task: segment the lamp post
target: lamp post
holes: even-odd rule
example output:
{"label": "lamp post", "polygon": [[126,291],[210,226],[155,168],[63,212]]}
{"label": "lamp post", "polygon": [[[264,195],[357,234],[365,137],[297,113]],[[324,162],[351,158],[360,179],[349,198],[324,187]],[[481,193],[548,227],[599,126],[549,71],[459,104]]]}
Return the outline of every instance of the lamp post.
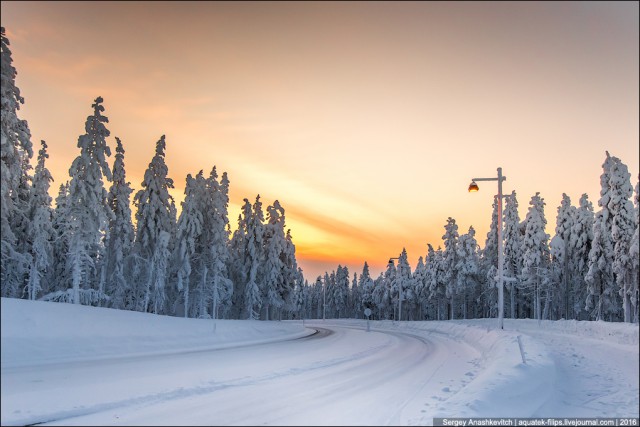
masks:
{"label": "lamp post", "polygon": [[468,189],[469,192],[475,192],[480,191],[476,181],[498,181],[498,222],[497,226],[498,254],[498,271],[497,275],[498,287],[498,308],[499,326],[503,330],[504,310],[503,270],[503,265],[504,259],[502,235],[502,201],[503,197],[502,192],[502,182],[507,179],[502,174],[502,167],[497,167],[497,178],[472,178],[472,181]]}
{"label": "lamp post", "polygon": [[[399,293],[398,300],[399,298],[398,307],[399,305],[398,312],[398,320],[401,320],[402,297],[402,283],[400,283],[399,286]],[[389,264],[395,265],[393,260],[398,259],[400,258],[398,257],[393,257],[389,259]]]}

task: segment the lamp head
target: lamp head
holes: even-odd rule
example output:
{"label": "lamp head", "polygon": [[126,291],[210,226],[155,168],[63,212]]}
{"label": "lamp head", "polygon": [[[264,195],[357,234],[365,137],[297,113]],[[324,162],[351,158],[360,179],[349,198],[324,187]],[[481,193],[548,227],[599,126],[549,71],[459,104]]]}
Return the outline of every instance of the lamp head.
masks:
{"label": "lamp head", "polygon": [[479,188],[475,181],[472,181],[468,188],[468,191],[471,192],[475,192],[479,191]]}

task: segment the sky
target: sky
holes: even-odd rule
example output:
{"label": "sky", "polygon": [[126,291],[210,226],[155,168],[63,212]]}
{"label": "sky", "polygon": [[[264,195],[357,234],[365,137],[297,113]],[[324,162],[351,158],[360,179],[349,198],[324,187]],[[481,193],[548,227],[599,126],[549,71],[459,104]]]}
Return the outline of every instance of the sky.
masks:
{"label": "sky", "polygon": [[127,178],[137,191],[160,136],[167,135],[166,162],[175,187],[172,193],[178,206],[184,198],[185,177],[216,166],[219,173],[227,171],[230,181],[229,219],[234,230],[244,197],[253,202],[259,193],[265,208],[279,199],[296,247],[297,260],[309,282],[340,264],[359,274],[366,260],[374,277],[405,247],[412,267],[427,251],[427,244],[439,247],[448,217],[454,218],[462,235],[473,225],[479,245],[484,247],[497,183],[481,182],[478,194],[466,192],[472,177],[497,177],[497,167],[503,168],[505,193],[517,192],[521,220],[525,218],[531,197],[538,191],[546,203],[547,232],[553,236],[558,206],[565,192],[575,206],[584,192],[596,206],[600,189],[599,178],[607,151],[627,164],[634,187],[639,173],[639,2],[68,2],[2,1],[1,10],[24,103],[18,116],[28,121],[35,147],[44,139],[49,147],[48,166],[55,180],[51,191],[54,196],[78,153],[77,141],[95,98],[102,95],[111,133],[108,141],[115,155],[115,136],[123,140]]}
{"label": "sky", "polygon": [[217,320],[214,333],[211,319],[192,319],[62,303],[1,298],[1,425],[298,425],[433,425],[433,417],[634,417],[638,416],[638,325],[613,322],[505,320],[505,330],[499,330],[496,319],[407,322],[371,321],[367,333],[365,321],[342,319],[281,321]]}

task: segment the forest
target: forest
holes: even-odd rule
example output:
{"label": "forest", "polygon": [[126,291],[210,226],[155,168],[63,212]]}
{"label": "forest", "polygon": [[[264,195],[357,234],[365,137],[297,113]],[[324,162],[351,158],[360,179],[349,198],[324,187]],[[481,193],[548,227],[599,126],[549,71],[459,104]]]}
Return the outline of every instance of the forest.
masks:
{"label": "forest", "polygon": [[[126,177],[124,144],[117,136],[111,143],[103,97],[95,97],[85,123],[85,133],[78,136],[78,155],[70,166],[68,180],[59,186],[55,200],[50,194],[52,177],[47,168],[47,142],[41,141],[36,157],[28,123],[17,114],[24,100],[15,82],[16,74],[7,37],[2,27],[1,182],[1,297],[91,305],[183,317],[275,320],[301,318],[362,318],[367,307],[375,319],[414,320],[436,320],[496,317],[498,309],[498,247],[504,247],[505,315],[512,318],[596,320],[638,322],[639,220],[639,184],[633,186],[628,168],[620,159],[606,152],[600,177],[601,189],[596,205],[584,193],[575,206],[565,193],[556,214],[553,238],[546,231],[545,201],[538,192],[530,198],[526,218],[520,219],[516,191],[504,196],[502,246],[498,241],[498,203],[495,199],[490,230],[481,248],[472,226],[462,235],[452,217],[445,221],[442,245],[428,244],[428,250],[412,269],[405,250],[377,277],[371,277],[367,261],[359,273],[342,266],[309,282],[297,262],[291,230],[285,227],[285,210],[278,200],[264,208],[259,196],[245,199],[233,233],[228,215],[230,180],[225,171],[220,175],[215,167],[185,177],[185,197],[179,212],[169,191],[174,185],[165,162],[166,136],[160,136],[138,192],[134,193]],[[112,146],[116,150],[112,167],[108,163]]]}

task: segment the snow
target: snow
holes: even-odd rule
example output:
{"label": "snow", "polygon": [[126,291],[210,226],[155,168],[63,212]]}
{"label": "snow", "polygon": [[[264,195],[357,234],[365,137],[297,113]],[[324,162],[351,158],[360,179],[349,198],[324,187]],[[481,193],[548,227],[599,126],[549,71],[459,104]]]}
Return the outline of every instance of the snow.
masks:
{"label": "snow", "polygon": [[[496,319],[414,322],[371,321],[369,333],[363,320],[254,321],[190,319],[68,304],[1,298],[1,424],[104,425],[430,425],[435,417],[637,417],[639,412],[638,389],[638,324],[568,321],[505,320],[505,330],[498,330]],[[518,336],[524,349],[525,364],[519,351]]]}

